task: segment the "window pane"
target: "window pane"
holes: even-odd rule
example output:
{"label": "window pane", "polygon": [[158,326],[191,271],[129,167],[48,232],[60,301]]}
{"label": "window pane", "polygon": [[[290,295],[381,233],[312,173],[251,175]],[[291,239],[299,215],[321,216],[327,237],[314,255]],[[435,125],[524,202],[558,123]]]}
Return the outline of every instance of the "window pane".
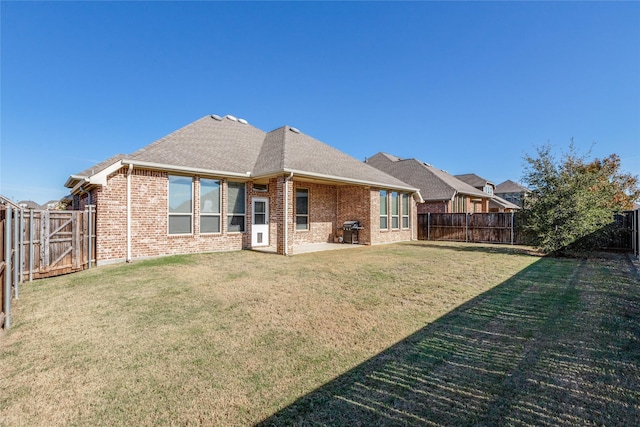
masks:
{"label": "window pane", "polygon": [[307,230],[308,228],[308,216],[296,216],[296,229],[299,230]]}
{"label": "window pane", "polygon": [[191,216],[175,215],[171,215],[173,216],[169,216],[169,234],[191,234]]}
{"label": "window pane", "polygon": [[228,182],[228,213],[233,214],[245,214],[245,183]]}
{"label": "window pane", "polygon": [[409,213],[409,198],[408,194],[402,194],[402,209],[403,215],[408,215]]}
{"label": "window pane", "polygon": [[380,217],[380,229],[387,229],[388,227],[388,218],[386,217]]}
{"label": "window pane", "polygon": [[380,214],[383,215],[387,215],[388,213],[387,198],[387,193],[385,190],[381,190],[383,191],[380,191]]}
{"label": "window pane", "polygon": [[403,216],[402,221],[402,227],[405,228],[409,228],[409,217],[407,216]]}
{"label": "window pane", "polygon": [[244,223],[245,219],[244,215],[240,216],[241,215],[237,215],[235,216],[229,216],[228,219],[228,231],[231,232],[244,232]]}
{"label": "window pane", "polygon": [[200,216],[200,233],[220,233],[220,216]]}
{"label": "window pane", "polygon": [[266,215],[264,214],[255,213],[254,216],[254,224],[257,225],[265,225],[266,223]]}
{"label": "window pane", "polygon": [[308,214],[308,190],[304,189],[297,189],[296,192],[296,214]]}
{"label": "window pane", "polygon": [[202,213],[220,213],[220,181],[208,179],[200,179],[200,208]]}
{"label": "window pane", "polygon": [[391,203],[392,211],[392,215],[398,215],[399,213],[399,202],[398,193],[396,192],[392,192],[391,195],[392,205]]}
{"label": "window pane", "polygon": [[392,228],[396,229],[399,228],[399,218],[397,216],[393,216],[392,219]]}
{"label": "window pane", "polygon": [[169,213],[192,213],[192,179],[188,177],[173,176],[169,176]]}

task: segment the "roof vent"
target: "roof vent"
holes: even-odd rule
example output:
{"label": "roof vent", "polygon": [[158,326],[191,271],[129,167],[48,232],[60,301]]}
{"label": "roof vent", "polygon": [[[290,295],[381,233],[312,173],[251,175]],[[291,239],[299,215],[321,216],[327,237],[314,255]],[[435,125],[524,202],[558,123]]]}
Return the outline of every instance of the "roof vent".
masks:
{"label": "roof vent", "polygon": [[220,121],[222,120],[222,117],[219,116],[214,114],[215,115],[211,115],[210,117],[215,120]]}
{"label": "roof vent", "polygon": [[231,115],[227,115],[226,118],[232,121],[233,121],[237,122],[238,120],[237,118]]}
{"label": "roof vent", "polygon": [[426,162],[423,163],[423,164],[428,167],[432,167],[432,165]]}
{"label": "roof vent", "polygon": [[298,134],[300,133],[299,129],[298,129],[294,127],[289,127],[289,130],[293,132]]}
{"label": "roof vent", "polygon": [[238,122],[242,124],[246,124],[244,125],[248,124],[248,121],[244,119],[238,119]]}

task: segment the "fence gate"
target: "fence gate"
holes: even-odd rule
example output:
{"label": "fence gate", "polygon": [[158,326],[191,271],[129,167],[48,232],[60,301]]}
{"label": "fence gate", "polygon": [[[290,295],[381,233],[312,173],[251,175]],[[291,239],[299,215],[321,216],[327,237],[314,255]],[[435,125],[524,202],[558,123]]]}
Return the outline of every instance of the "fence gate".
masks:
{"label": "fence gate", "polygon": [[28,275],[28,279],[50,277],[82,270],[89,266],[89,259],[93,259],[94,252],[92,241],[96,241],[92,237],[94,227],[89,222],[91,217],[87,211],[29,211],[24,213],[23,242],[24,263],[25,269],[23,276]]}

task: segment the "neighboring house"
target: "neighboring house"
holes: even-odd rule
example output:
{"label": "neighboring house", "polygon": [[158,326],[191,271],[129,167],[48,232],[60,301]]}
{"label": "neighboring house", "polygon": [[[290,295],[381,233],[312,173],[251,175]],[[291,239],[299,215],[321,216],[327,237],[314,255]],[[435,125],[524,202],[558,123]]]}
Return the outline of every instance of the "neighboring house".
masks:
{"label": "neighboring house", "polygon": [[509,212],[519,210],[521,207],[503,198],[495,192],[496,187],[494,183],[475,174],[467,174],[455,175],[455,177],[490,196],[489,203],[489,212]]}
{"label": "neighboring house", "polygon": [[418,213],[463,213],[488,212],[491,196],[462,181],[442,170],[414,158],[404,159],[385,153],[380,152],[364,161],[370,165],[420,189],[420,193],[425,202],[417,206]]}
{"label": "neighboring house", "polygon": [[530,192],[527,188],[517,183],[510,180],[507,180],[496,186],[494,191],[496,195],[506,200],[507,201],[519,206],[521,209],[523,206],[523,202],[526,198]]}
{"label": "neighboring house", "polygon": [[204,117],[129,155],[118,155],[76,175],[71,175],[65,184],[73,194],[75,208],[82,209],[88,204],[96,205],[96,255],[98,263],[103,263],[182,253],[192,253],[270,247],[280,254],[293,254],[294,245],[338,241],[345,221],[357,220],[362,227],[358,234],[359,243],[368,244],[411,240],[416,238],[416,201],[422,201],[418,189],[355,159],[289,126],[266,132],[232,116],[221,117],[214,115]]}
{"label": "neighboring house", "polygon": [[22,209],[28,209],[39,210],[43,209],[42,206],[35,202],[31,200],[22,200],[24,201],[19,201],[18,204]]}

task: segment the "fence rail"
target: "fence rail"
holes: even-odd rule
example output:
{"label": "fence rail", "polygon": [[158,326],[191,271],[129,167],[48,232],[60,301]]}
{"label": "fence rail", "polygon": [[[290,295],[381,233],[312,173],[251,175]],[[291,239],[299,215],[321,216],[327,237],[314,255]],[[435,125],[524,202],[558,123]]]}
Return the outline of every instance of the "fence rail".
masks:
{"label": "fence rail", "polygon": [[465,242],[519,244],[523,243],[518,230],[517,219],[513,213],[497,212],[493,213],[430,213],[418,215],[418,240],[461,241]]}
{"label": "fence rail", "polygon": [[[522,218],[516,213],[509,213],[500,212],[496,213],[431,213],[418,215],[418,240],[456,241],[482,243],[525,244],[524,225]],[[602,242],[601,248],[607,250],[632,251],[635,256],[639,256],[640,238],[639,228],[640,210],[626,211],[614,215],[606,240]]]}
{"label": "fence rail", "polygon": [[95,260],[95,216],[92,205],[84,211],[42,211],[15,209],[9,206],[0,206],[0,240],[2,244],[0,250],[0,285],[3,289],[0,319],[0,324],[6,328],[10,327],[10,312],[11,300],[19,297],[19,285],[22,281],[55,276],[90,268]]}

